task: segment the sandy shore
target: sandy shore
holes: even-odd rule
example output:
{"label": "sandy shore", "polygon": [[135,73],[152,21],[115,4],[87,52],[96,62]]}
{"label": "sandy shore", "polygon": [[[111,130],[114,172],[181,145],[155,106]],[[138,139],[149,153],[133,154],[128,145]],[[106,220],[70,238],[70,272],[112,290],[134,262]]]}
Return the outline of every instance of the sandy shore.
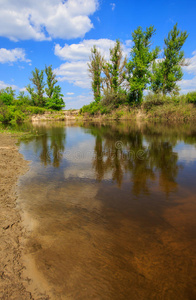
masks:
{"label": "sandy shore", "polygon": [[16,192],[16,185],[19,176],[28,171],[28,162],[24,160],[22,155],[17,151],[19,150],[15,144],[17,140],[10,136],[12,135],[0,133],[0,205],[1,209],[0,218],[0,289],[0,299],[26,299],[24,300],[33,299],[49,299],[45,297],[36,290],[34,294],[28,286],[31,280],[30,276],[24,277],[24,272],[25,267],[22,262],[23,251],[25,250],[21,243],[21,241],[25,235],[25,231],[22,225],[20,213],[16,207],[16,201],[17,197]]}

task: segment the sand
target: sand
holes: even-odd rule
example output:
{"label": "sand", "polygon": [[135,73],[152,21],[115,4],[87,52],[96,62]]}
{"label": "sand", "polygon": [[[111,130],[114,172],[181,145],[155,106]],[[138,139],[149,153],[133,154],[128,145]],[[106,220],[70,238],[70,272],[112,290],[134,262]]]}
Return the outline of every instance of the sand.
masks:
{"label": "sand", "polygon": [[18,151],[16,144],[16,139],[11,136],[10,134],[0,133],[0,206],[1,210],[0,217],[0,299],[26,299],[24,300],[33,299],[48,299],[48,297],[42,294],[37,290],[33,291],[29,287],[31,280],[30,276],[26,275],[24,276],[25,267],[22,260],[24,248],[23,243],[20,242],[24,238],[25,230],[22,225],[21,216],[16,204],[17,197],[16,190],[17,179],[28,170],[28,162],[24,160],[22,155]]}

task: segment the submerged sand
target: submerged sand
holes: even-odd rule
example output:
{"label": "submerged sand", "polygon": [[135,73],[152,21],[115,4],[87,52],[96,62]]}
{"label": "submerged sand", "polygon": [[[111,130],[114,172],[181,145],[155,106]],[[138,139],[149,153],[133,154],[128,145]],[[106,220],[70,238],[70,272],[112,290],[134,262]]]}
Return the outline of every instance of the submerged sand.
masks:
{"label": "submerged sand", "polygon": [[23,253],[24,250],[21,241],[25,235],[25,231],[22,225],[20,213],[16,206],[17,195],[16,194],[16,185],[19,176],[25,173],[28,169],[28,162],[24,160],[22,155],[18,152],[18,148],[16,146],[16,140],[9,134],[5,134],[1,133],[0,136],[0,206],[1,210],[0,217],[0,299],[26,299],[24,300],[33,299],[47,299],[47,296],[42,295],[38,290],[30,292],[28,286],[31,280],[28,276],[24,276],[23,272],[25,268],[22,261]]}

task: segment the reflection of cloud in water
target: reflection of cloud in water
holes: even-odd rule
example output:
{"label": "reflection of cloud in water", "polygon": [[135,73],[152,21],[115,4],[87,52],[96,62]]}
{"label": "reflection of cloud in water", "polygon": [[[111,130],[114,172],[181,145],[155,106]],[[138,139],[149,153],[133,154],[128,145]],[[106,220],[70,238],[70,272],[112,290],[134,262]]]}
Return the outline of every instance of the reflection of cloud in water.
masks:
{"label": "reflection of cloud in water", "polygon": [[190,163],[196,160],[196,149],[194,145],[187,145],[186,143],[186,145],[179,143],[181,144],[178,144],[174,150],[178,152],[178,156],[179,160],[183,161],[187,161],[185,162]]}
{"label": "reflection of cloud in water", "polygon": [[[96,180],[97,178],[97,176],[94,170],[92,169],[91,164],[91,162],[89,165],[85,163],[83,164],[82,165],[81,162],[78,164],[72,165],[72,166],[65,169],[64,171],[64,175],[65,179],[74,178],[83,179],[87,179]],[[104,178],[102,179],[108,180],[112,180],[112,173],[113,172],[109,171],[108,172],[104,174]]]}

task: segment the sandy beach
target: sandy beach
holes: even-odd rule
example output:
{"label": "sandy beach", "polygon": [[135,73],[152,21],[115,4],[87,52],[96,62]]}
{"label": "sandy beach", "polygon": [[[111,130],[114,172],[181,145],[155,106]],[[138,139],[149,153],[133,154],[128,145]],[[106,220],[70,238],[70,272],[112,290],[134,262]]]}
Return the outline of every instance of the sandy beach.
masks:
{"label": "sandy beach", "polygon": [[16,186],[18,177],[28,171],[28,162],[24,160],[22,155],[18,151],[16,144],[16,139],[9,134],[1,134],[0,135],[0,204],[1,208],[0,221],[0,293],[0,299],[26,299],[24,300],[33,299],[49,299],[38,292],[40,291],[31,291],[30,286],[31,280],[30,276],[24,275],[25,266],[24,266],[22,261],[24,246],[21,242],[25,234],[25,231],[22,225],[20,213],[16,206],[17,195],[16,194]]}

